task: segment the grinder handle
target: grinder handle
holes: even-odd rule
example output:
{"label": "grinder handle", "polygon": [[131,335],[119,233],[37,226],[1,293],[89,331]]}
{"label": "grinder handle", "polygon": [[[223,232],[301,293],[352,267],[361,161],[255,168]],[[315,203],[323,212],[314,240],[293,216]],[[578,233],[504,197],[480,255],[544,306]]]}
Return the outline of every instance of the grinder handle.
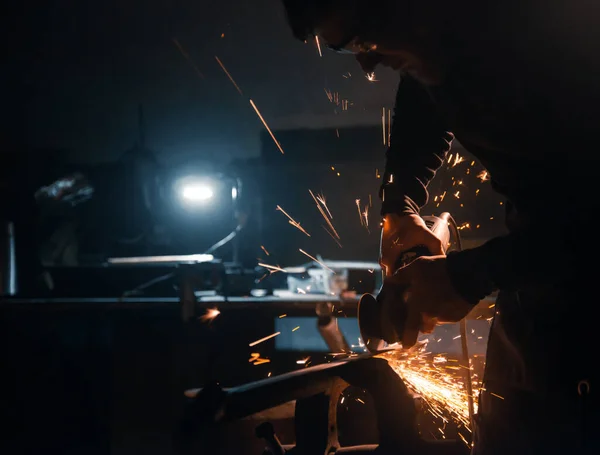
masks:
{"label": "grinder handle", "polygon": [[394,273],[399,269],[407,265],[411,262],[419,257],[424,256],[430,256],[431,254],[430,250],[426,246],[422,245],[418,245],[408,250],[403,251],[398,257],[392,269]]}
{"label": "grinder handle", "polygon": [[424,216],[422,217],[425,222],[427,226],[437,238],[441,240],[443,251],[445,252],[447,251],[450,243],[450,221],[451,217],[450,213],[446,212],[442,212],[439,216]]}
{"label": "grinder handle", "polygon": [[[449,225],[450,213],[444,212],[437,216],[424,216],[422,217],[426,225],[441,242],[444,253],[447,251],[450,243],[450,232]],[[389,343],[399,342],[404,334],[406,320],[408,316],[407,310],[404,305],[398,305],[394,307],[395,316],[394,319],[394,331],[386,330],[387,337],[382,333],[382,337]],[[401,253],[394,265],[394,272],[408,264],[419,257],[432,255],[430,250],[423,245],[418,245],[408,250]],[[380,292],[376,299],[379,305],[382,309],[382,300],[385,296]],[[395,289],[394,295],[401,296],[405,289]]]}
{"label": "grinder handle", "polygon": [[[438,216],[423,216],[422,218],[429,229],[441,242],[444,252],[447,251],[450,241],[450,236],[449,221],[450,215],[448,212],[444,212]],[[405,266],[413,260],[421,256],[428,256],[432,254],[427,247],[423,245],[418,245],[410,249],[402,252],[397,259],[393,269],[394,272],[400,268]]]}

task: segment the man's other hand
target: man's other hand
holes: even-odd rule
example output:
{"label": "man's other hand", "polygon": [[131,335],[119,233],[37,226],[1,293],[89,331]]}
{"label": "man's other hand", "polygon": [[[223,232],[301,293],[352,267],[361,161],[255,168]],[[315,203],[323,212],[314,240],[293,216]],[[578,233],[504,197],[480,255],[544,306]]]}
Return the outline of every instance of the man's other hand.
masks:
{"label": "man's other hand", "polygon": [[[392,320],[392,324],[404,329],[401,335],[403,348],[410,348],[416,343],[419,332],[431,333],[438,323],[454,323],[459,321],[471,311],[472,306],[457,293],[452,284],[448,275],[445,255],[419,257],[409,264],[399,269],[392,275],[385,278],[384,287],[394,295],[393,289],[402,290],[402,297],[394,302],[388,301],[383,305],[405,305],[404,311],[400,312],[394,311],[392,306],[387,312]],[[403,321],[394,321],[395,314],[402,314]]]}
{"label": "man's other hand", "polygon": [[384,217],[380,248],[380,264],[386,277],[390,276],[394,273],[396,264],[401,254],[417,246],[425,246],[432,255],[440,255],[444,254],[444,250],[441,240],[436,237],[427,227],[423,219],[419,216],[415,214],[388,214]]}

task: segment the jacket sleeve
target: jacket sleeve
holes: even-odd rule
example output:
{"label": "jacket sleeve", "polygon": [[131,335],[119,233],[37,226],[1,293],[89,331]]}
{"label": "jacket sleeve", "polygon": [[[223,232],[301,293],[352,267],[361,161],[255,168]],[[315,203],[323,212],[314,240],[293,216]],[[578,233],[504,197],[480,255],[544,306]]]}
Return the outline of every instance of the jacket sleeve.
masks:
{"label": "jacket sleeve", "polygon": [[[537,103],[529,108],[537,114],[539,141],[534,145],[545,150],[544,159],[534,162],[538,176],[533,191],[527,196],[523,187],[517,189],[520,198],[529,197],[527,210],[532,212],[526,225],[506,235],[493,238],[480,246],[448,255],[447,268],[453,285],[462,296],[474,304],[497,289],[512,291],[539,285],[559,286],[571,291],[573,305],[587,305],[574,296],[581,288],[589,290],[598,279],[598,267],[594,245],[598,223],[597,172],[600,163],[598,155],[598,126],[600,122],[600,59],[600,3],[587,0],[574,0],[566,2],[543,2],[539,0],[511,3],[518,11],[529,11],[522,15],[528,21],[513,21],[509,36],[515,37],[510,48],[519,50],[521,61],[526,62],[528,70],[523,77],[530,80],[528,96]],[[591,294],[587,297],[592,302],[595,296]],[[515,17],[506,11],[505,17]]]}
{"label": "jacket sleeve", "polygon": [[576,279],[584,280],[584,275],[589,278],[591,269],[585,260],[587,258],[580,242],[582,234],[588,227],[596,225],[595,214],[571,215],[559,211],[556,219],[546,218],[536,224],[503,236],[496,237],[477,247],[449,254],[447,258],[447,269],[451,280],[457,292],[474,305],[494,291],[500,289],[512,291],[545,283],[568,283]]}
{"label": "jacket sleeve", "polygon": [[381,215],[392,213],[417,213],[428,201],[427,187],[450,150],[453,134],[447,131],[436,112],[435,106],[426,89],[411,77],[403,75],[397,93],[389,148],[386,153],[386,166],[379,194],[382,201]]}

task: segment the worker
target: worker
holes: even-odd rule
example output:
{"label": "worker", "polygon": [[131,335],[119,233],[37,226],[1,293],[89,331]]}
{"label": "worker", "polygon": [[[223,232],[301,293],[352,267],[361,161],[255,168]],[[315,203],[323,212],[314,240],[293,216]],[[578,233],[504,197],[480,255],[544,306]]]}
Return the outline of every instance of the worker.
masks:
{"label": "worker", "polygon": [[[400,302],[384,302],[384,305],[404,305],[408,315],[403,321],[403,347],[414,345],[419,332],[429,332],[439,323],[452,323],[463,319],[480,300],[497,292],[496,308],[488,343],[485,373],[476,415],[472,454],[562,454],[600,453],[599,416],[600,381],[594,367],[596,347],[598,261],[596,257],[597,173],[600,155],[600,3],[590,0],[283,0],[293,35],[303,41],[316,38],[338,53],[354,54],[364,71],[371,73],[379,64],[398,71],[400,78],[381,194],[383,223],[380,260],[386,275],[383,288],[406,289]],[[507,235],[496,237],[477,247],[444,255],[441,243],[426,227],[418,212],[428,201],[427,187],[455,141],[487,168],[493,189],[505,198]],[[393,267],[400,252],[417,245],[426,245],[431,253],[396,271]]]}

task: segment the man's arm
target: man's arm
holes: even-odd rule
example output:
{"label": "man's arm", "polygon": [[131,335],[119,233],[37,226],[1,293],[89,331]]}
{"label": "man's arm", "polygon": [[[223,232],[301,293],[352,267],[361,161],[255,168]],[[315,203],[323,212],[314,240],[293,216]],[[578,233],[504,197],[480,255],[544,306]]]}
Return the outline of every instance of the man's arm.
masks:
{"label": "man's arm", "polygon": [[[597,230],[597,174],[600,163],[598,151],[598,128],[600,117],[600,3],[592,0],[575,0],[560,2],[545,2],[538,0],[530,0],[512,5],[527,12],[511,31],[526,68],[524,78],[529,81],[529,96],[538,102],[537,130],[540,134],[537,146],[545,152],[546,160],[539,159],[537,191],[528,203],[537,213],[528,226],[504,236],[494,238],[479,247],[448,255],[447,267],[452,283],[460,295],[475,303],[497,289],[514,290],[537,284],[561,284],[576,279],[594,279],[591,274],[599,268],[587,255],[594,255]],[[547,191],[550,197],[542,197],[542,193]],[[506,11],[506,18],[515,17]]]}
{"label": "man's arm", "polygon": [[434,104],[425,88],[409,76],[403,76],[397,92],[390,143],[386,156],[386,166],[380,191],[382,202],[381,215],[391,213],[418,214],[420,208],[428,202],[427,186],[445,159],[447,153],[450,149],[453,135],[447,131],[436,112]]}
{"label": "man's arm", "polygon": [[[451,254],[447,257],[447,268],[450,279],[457,292],[473,305],[497,289],[516,290],[528,286],[544,283],[557,284],[570,282],[575,278],[590,277],[591,271],[599,269],[593,260],[589,260],[586,247],[590,244],[582,238],[598,224],[595,219],[598,215],[589,212],[573,213],[563,209],[547,215],[537,223],[504,236],[494,238],[478,247]],[[586,259],[592,263],[591,267],[586,263]]]}

